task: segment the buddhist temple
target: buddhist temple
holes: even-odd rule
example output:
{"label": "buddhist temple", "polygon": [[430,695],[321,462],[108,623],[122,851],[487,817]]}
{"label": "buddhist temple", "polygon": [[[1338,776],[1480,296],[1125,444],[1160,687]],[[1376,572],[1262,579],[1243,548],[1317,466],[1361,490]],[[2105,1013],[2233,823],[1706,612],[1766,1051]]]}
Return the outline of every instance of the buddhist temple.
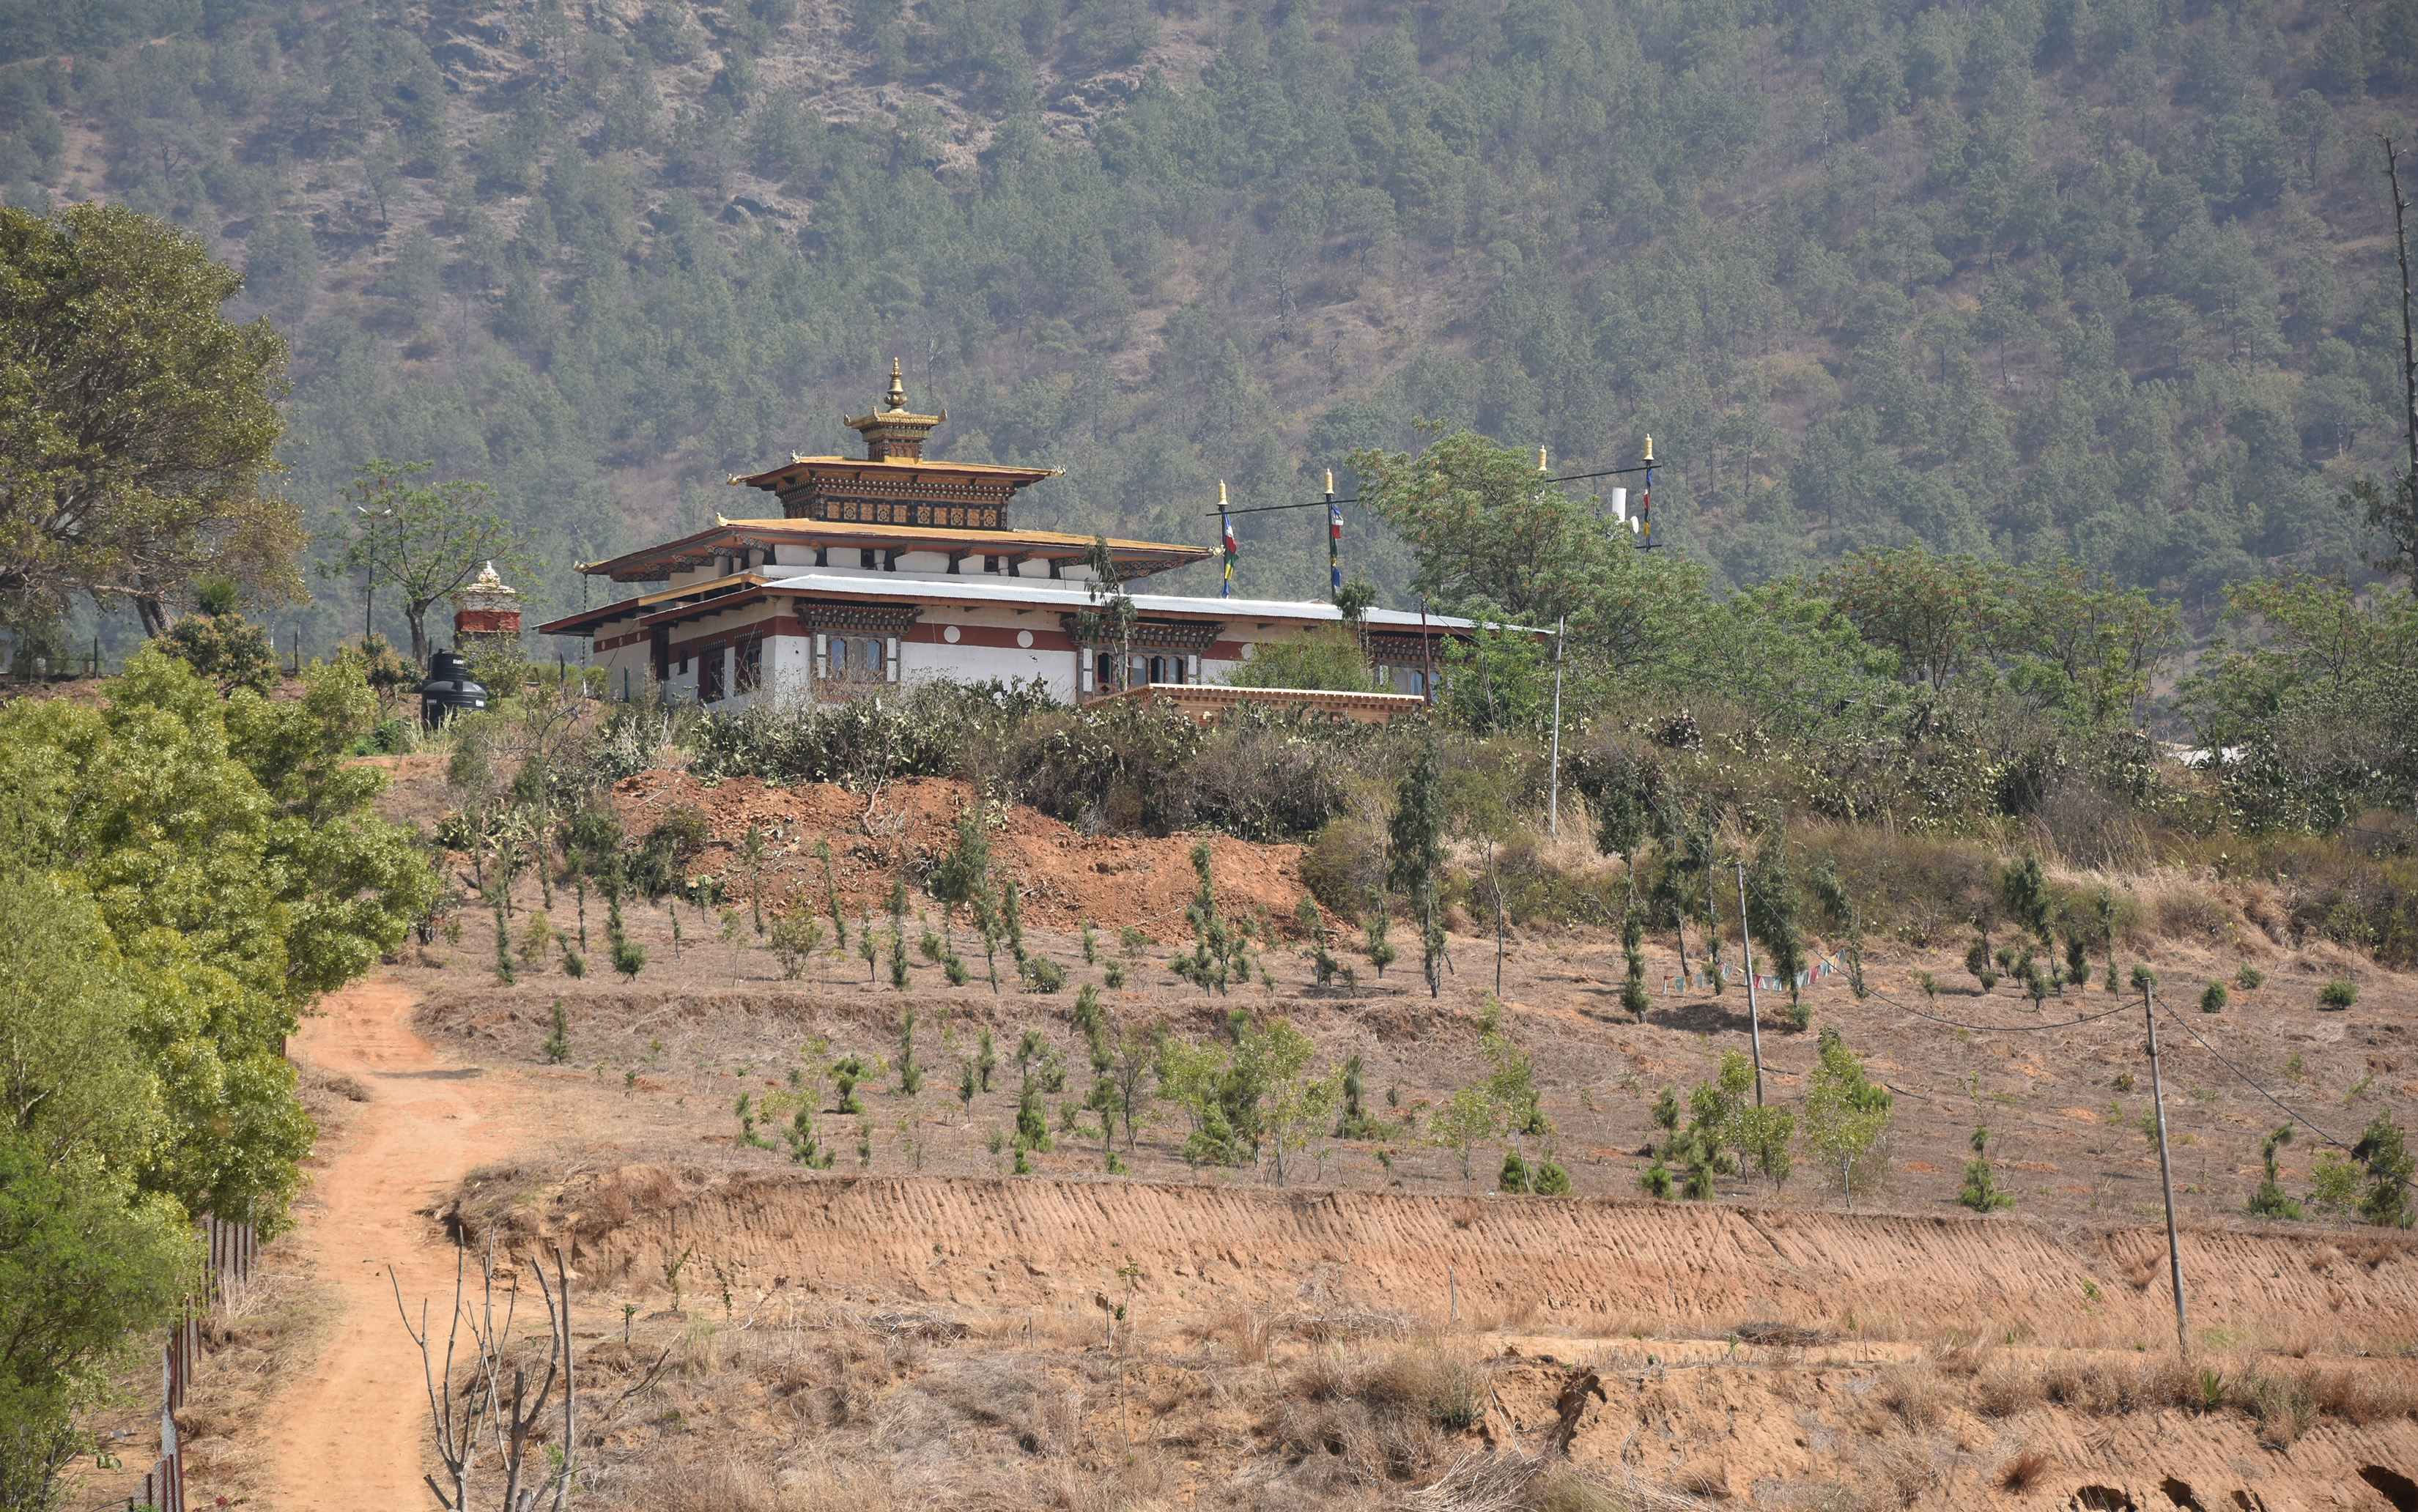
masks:
{"label": "buddhist temple", "polygon": [[[1330,603],[1189,596],[1135,591],[1135,585],[1212,558],[1211,547],[1110,538],[1104,551],[1135,610],[1131,625],[1110,632],[1100,623],[1094,537],[1018,527],[1016,496],[1054,470],[926,459],[925,446],[947,415],[912,412],[896,362],[882,403],[847,424],[864,438],[864,457],[802,455],[731,483],[773,495],[779,513],[734,519],[579,570],[639,590],[634,596],[540,625],[540,634],[582,639],[616,697],[656,690],[676,698],[724,708],[860,696],[921,678],[1039,681],[1069,704],[1140,687],[1217,682],[1263,646],[1341,619]],[[1365,621],[1375,689],[1422,695],[1441,657],[1435,639],[1469,629],[1468,621],[1373,609]]]}

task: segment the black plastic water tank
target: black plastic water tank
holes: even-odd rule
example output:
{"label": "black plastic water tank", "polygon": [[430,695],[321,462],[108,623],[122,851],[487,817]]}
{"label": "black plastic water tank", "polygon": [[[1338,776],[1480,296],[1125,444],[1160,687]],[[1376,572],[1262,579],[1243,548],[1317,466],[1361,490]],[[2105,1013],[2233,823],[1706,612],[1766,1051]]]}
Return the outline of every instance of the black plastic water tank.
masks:
{"label": "black plastic water tank", "polygon": [[470,677],[467,662],[457,651],[442,650],[431,656],[427,677],[421,689],[424,723],[432,727],[459,712],[483,710],[487,706],[487,689]]}

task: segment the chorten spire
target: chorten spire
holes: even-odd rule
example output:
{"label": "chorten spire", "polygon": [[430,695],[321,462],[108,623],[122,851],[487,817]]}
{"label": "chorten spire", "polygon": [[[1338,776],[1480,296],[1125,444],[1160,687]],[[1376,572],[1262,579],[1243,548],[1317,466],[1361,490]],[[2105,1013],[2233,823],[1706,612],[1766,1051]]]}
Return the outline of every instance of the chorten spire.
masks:
{"label": "chorten spire", "polygon": [[923,446],[930,432],[947,418],[945,409],[935,415],[918,414],[908,410],[901,361],[894,357],[893,370],[884,398],[884,406],[862,417],[843,420],[865,438],[869,461],[920,461]]}

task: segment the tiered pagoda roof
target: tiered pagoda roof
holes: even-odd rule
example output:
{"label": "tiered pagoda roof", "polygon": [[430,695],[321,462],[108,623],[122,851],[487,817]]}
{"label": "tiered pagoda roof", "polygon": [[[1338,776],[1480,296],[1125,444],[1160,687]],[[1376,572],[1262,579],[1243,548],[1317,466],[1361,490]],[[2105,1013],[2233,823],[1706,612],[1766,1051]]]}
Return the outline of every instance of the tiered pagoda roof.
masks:
{"label": "tiered pagoda roof", "polygon": [[[986,557],[982,570],[1018,575],[1024,562],[1047,563],[1051,579],[1086,557],[1094,538],[1067,532],[1015,529],[1011,517],[1016,494],[1059,470],[924,459],[922,451],[931,430],[947,418],[908,410],[902,374],[895,360],[883,406],[847,423],[865,437],[867,457],[792,455],[787,463],[729,482],[772,492],[784,509],[780,518],[717,519],[712,527],[579,569],[621,582],[653,582],[754,551],[770,552],[782,567],[855,566],[832,560],[832,550],[872,552],[871,563],[892,572],[909,552],[944,555],[952,575],[968,557]],[[1108,546],[1123,578],[1130,580],[1190,564],[1213,554],[1208,548],[1144,541],[1110,540]]]}

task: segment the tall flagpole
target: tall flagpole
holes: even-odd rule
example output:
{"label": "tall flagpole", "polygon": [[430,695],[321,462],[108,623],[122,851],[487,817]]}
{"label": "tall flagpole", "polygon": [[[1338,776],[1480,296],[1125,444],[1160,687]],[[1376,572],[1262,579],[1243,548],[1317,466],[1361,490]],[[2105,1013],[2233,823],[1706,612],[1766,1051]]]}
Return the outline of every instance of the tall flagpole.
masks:
{"label": "tall flagpole", "polygon": [[1331,598],[1339,603],[1343,583],[1339,563],[1339,550],[1343,521],[1336,497],[1332,468],[1325,470],[1325,499],[1328,509],[1330,580]]}
{"label": "tall flagpole", "polygon": [[1645,438],[1644,455],[1645,476],[1636,516],[1643,549],[1651,550],[1654,545],[1650,514],[1650,506],[1654,462],[1652,438],[1649,434]]}
{"label": "tall flagpole", "polygon": [[1222,479],[1219,483],[1219,503],[1223,561],[1223,573],[1220,591],[1220,598],[1231,598],[1232,594],[1238,548],[1227,509],[1228,504],[1227,488]]}

